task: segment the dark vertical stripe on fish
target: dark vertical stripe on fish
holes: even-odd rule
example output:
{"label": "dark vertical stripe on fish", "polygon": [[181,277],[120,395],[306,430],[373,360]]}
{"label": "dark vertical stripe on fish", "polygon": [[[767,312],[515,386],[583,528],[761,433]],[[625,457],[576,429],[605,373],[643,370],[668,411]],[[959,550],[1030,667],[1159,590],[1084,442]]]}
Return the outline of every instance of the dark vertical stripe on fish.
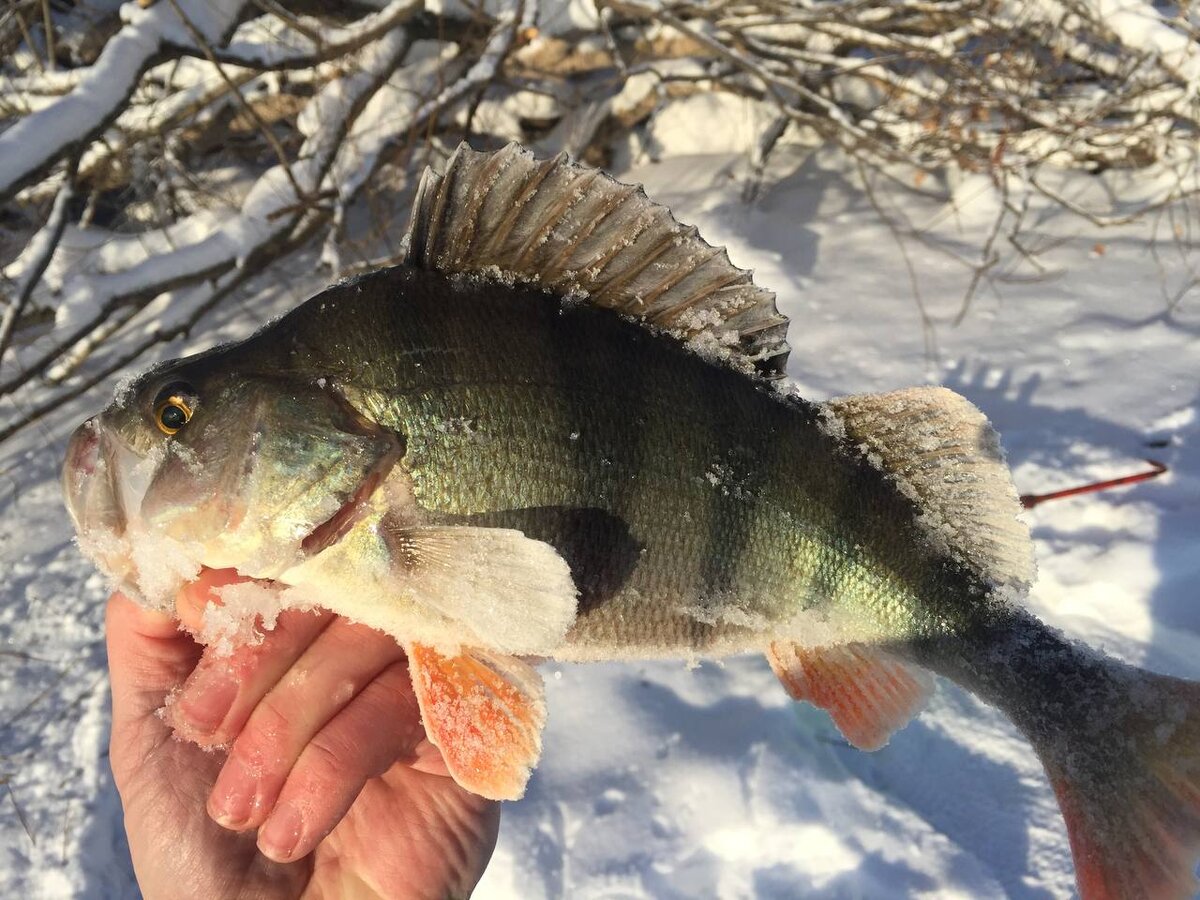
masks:
{"label": "dark vertical stripe on fish", "polygon": [[774,472],[773,455],[779,452],[774,435],[765,428],[759,431],[746,432],[744,422],[736,422],[729,408],[730,398],[711,391],[708,398],[716,455],[709,463],[703,477],[711,484],[708,529],[708,548],[703,564],[703,596],[706,603],[716,606],[727,606],[731,597],[737,604],[740,582],[739,576],[744,567],[754,567],[757,561],[747,559],[747,549],[754,532],[767,477]]}
{"label": "dark vertical stripe on fish", "polygon": [[551,318],[552,350],[565,390],[570,434],[562,436],[572,444],[576,469],[585,475],[584,495],[591,497],[602,496],[610,509],[627,510],[637,489],[637,478],[643,467],[644,438],[649,394],[645,368],[641,363],[641,354],[631,354],[627,360],[606,360],[608,365],[623,361],[621,371],[623,405],[611,396],[597,396],[589,378],[589,369],[599,361],[589,359],[589,348],[579,346],[578,331],[568,319],[594,313],[590,310],[568,310]]}

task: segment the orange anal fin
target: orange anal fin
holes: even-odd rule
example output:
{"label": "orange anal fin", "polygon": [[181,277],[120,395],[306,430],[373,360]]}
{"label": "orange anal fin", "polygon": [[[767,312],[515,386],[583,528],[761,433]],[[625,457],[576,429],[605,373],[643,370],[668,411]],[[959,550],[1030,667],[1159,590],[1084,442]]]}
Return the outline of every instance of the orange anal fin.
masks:
{"label": "orange anal fin", "polygon": [[495,800],[520,799],[541,751],[541,733],[545,719],[544,691],[539,673],[521,659],[480,649],[465,649],[459,656],[445,656],[424,645],[410,644],[407,648],[413,684],[428,738],[439,748],[451,774],[459,785],[478,795]]}
{"label": "orange anal fin", "polygon": [[933,680],[924,670],[900,660],[884,651],[861,644],[847,644],[817,648],[807,648],[785,642],[775,642],[769,648],[766,655],[773,670],[793,699],[806,701],[827,711],[845,738],[858,749],[873,750],[883,747],[894,732],[908,723],[922,708],[932,692]]}

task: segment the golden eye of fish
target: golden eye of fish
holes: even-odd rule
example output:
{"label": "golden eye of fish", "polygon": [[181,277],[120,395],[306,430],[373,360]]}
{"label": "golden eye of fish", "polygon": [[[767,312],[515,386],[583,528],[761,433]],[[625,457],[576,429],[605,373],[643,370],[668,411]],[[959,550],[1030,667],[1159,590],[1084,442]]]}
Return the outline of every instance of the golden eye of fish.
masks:
{"label": "golden eye of fish", "polygon": [[163,400],[156,406],[154,418],[156,424],[160,431],[169,436],[177,433],[191,418],[193,414],[192,408],[188,401],[178,394],[172,394]]}

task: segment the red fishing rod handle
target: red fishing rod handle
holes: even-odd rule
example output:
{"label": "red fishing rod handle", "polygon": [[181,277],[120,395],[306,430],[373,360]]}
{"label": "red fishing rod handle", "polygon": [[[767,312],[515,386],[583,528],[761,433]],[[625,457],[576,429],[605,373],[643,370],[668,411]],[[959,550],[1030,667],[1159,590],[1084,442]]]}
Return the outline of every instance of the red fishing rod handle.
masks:
{"label": "red fishing rod handle", "polygon": [[1165,464],[1148,459],[1144,461],[1153,468],[1148,470],[1127,476],[1099,481],[1043,494],[1027,494],[1020,497],[1023,507],[1029,509],[1047,501],[1083,494],[1101,491],[1117,487],[1149,480],[1159,476],[1169,470]]}

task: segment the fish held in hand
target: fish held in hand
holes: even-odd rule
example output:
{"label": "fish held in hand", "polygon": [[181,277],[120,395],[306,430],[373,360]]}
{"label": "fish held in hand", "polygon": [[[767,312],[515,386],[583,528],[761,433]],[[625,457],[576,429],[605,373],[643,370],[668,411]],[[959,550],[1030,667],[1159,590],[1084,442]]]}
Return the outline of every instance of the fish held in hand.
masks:
{"label": "fish held in hand", "polygon": [[251,617],[287,607],[321,606],[385,632],[405,646],[426,729],[460,784],[489,798],[518,798],[538,757],[545,710],[541,677],[522,657],[588,660],[765,654],[790,696],[825,708],[851,744],[876,749],[922,708],[935,675],[947,677],[1002,709],[1032,742],[1060,799],[1084,897],[1190,897],[1200,837],[1200,691],[1196,684],[1135,669],[1072,642],[1040,622],[1022,604],[1035,573],[1031,543],[995,433],[977,408],[947,389],[920,388],[813,403],[781,387],[787,323],[768,292],[639,190],[561,157],[542,162],[511,146],[490,154],[459,148],[442,175],[427,172],[418,191],[403,264],[333,286],[244,341],[156,367],[120,391],[110,406],[75,432],[64,468],[64,488],[82,547],[128,594],[162,609],[202,567],[231,568],[258,581]]}

